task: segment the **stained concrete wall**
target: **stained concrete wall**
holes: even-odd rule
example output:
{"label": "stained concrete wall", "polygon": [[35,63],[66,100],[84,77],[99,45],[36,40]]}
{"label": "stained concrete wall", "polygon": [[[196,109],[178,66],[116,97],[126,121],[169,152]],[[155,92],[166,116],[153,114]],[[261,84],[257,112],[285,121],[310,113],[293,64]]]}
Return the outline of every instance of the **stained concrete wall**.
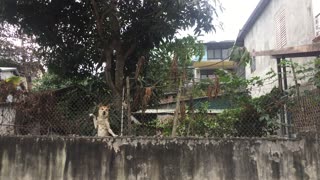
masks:
{"label": "stained concrete wall", "polygon": [[[277,49],[276,42],[276,20],[277,14],[284,9],[285,15],[285,20],[287,43],[284,47],[289,47],[310,44],[315,37],[313,7],[312,0],[270,0],[270,4],[265,9],[261,15],[257,20],[246,36],[244,42],[245,46],[250,53],[262,51]],[[266,73],[273,69],[276,73],[277,69],[277,65],[276,60],[269,56],[260,56],[255,58],[256,60],[256,70],[252,73],[250,66],[246,66],[246,78],[248,78],[259,76],[263,79],[266,77]],[[276,76],[275,78],[265,82],[264,86],[260,88],[253,88],[252,94],[255,98],[269,92],[275,86],[277,86]],[[294,58],[293,61],[300,64],[303,64],[314,59],[314,58]],[[293,76],[290,72],[288,72],[288,81],[289,85],[294,85]],[[299,83],[304,85],[307,81],[299,82]],[[287,70],[291,71],[291,69]]]}
{"label": "stained concrete wall", "polygon": [[315,180],[320,178],[319,173],[318,145],[313,138],[297,140],[261,139],[175,139],[131,138],[104,139],[84,138],[63,138],[55,137],[51,138],[17,137],[0,137],[0,180],[70,180],[76,179],[87,180],[210,180],[302,180]]}
{"label": "stained concrete wall", "polygon": [[14,128],[15,114],[16,114],[12,104],[8,103],[0,103],[0,135],[13,135],[14,133]]}

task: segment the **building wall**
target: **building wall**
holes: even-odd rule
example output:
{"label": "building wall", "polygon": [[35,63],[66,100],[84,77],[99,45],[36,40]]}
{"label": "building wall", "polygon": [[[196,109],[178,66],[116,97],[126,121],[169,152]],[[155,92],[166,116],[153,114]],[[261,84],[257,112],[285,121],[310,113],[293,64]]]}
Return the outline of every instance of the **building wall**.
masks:
{"label": "building wall", "polygon": [[318,15],[320,12],[320,0],[313,0],[312,4],[313,2],[313,12],[314,16]]}
{"label": "building wall", "polygon": [[[287,42],[284,47],[298,46],[300,45],[311,44],[315,36],[314,25],[314,19],[312,7],[312,0],[271,0],[270,4],[266,8],[262,14],[245,37],[245,46],[253,55],[255,51],[264,51],[266,50],[277,49],[276,30],[276,21],[277,13],[283,9],[286,17],[286,36]],[[264,78],[266,73],[272,69],[276,72],[277,68],[276,59],[266,56],[262,57],[255,57],[256,63],[256,70],[252,73],[250,66],[246,66],[246,78],[257,76]],[[273,87],[277,85],[277,81],[271,80],[266,82],[267,85],[261,88],[254,87],[252,93],[253,96],[260,96],[270,91]],[[315,58],[296,58],[292,60],[301,64]],[[289,78],[289,84],[293,85],[293,80]],[[289,74],[288,77],[293,76]]]}
{"label": "building wall", "polygon": [[72,180],[166,180],[305,180],[314,180],[319,179],[319,157],[317,140],[312,138],[304,138],[300,140],[268,139],[170,139],[148,138],[93,138],[61,137],[10,137],[0,136],[0,179],[7,180],[11,179],[28,180],[42,180],[46,179],[61,180],[65,179]]}
{"label": "building wall", "polygon": [[320,36],[320,0],[313,0],[313,13],[315,17],[315,30],[316,36]]}
{"label": "building wall", "polygon": [[3,80],[11,77],[15,75],[11,72],[0,72],[0,80]]}

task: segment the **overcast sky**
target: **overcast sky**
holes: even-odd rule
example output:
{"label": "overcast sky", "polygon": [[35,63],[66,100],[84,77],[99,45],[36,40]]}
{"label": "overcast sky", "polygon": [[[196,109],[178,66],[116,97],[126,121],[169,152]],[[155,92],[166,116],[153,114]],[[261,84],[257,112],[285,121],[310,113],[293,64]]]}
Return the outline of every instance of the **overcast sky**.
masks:
{"label": "overcast sky", "polygon": [[[220,1],[225,9],[219,16],[219,22],[220,20],[223,24],[223,29],[219,28],[217,28],[217,32],[215,33],[211,33],[203,35],[205,36],[199,37],[199,40],[203,40],[204,42],[213,41],[234,40],[235,40],[237,36],[239,31],[245,23],[253,11],[257,4],[258,4],[259,0],[220,0]],[[180,32],[181,36],[185,36],[188,34],[192,34],[192,31],[188,31],[186,32]]]}

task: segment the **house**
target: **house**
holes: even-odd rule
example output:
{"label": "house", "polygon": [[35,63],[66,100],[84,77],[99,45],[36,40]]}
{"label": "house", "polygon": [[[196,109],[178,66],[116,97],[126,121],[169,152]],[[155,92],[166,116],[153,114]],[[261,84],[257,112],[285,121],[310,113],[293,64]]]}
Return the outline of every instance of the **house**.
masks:
{"label": "house", "polygon": [[[276,77],[267,82],[261,87],[252,87],[251,96],[257,97],[270,92],[272,88],[277,87],[282,90],[287,90],[292,86],[300,87],[300,91],[307,90],[311,90],[315,88],[312,83],[305,80],[300,80],[294,77],[297,74],[293,74],[294,68],[288,67],[282,65],[283,59],[288,59],[297,64],[302,65],[312,61],[320,55],[319,17],[320,9],[320,0],[261,0],[241,30],[236,40],[236,46],[245,47],[251,56],[251,64],[245,66],[245,77],[248,79],[258,76],[263,79],[267,77],[266,73],[272,70],[276,73]],[[291,111],[283,107],[279,116],[279,123],[281,123],[280,133],[284,135],[288,134],[290,138],[292,132],[292,122],[296,132],[309,131],[313,131],[314,127],[310,127],[310,124],[318,124],[320,108],[311,103],[308,104],[306,98],[296,98],[300,101],[295,102],[296,109]],[[295,80],[299,80],[298,84]]]}
{"label": "house", "polygon": [[317,42],[320,42],[320,1],[318,0],[313,0],[313,13],[315,17],[315,33],[317,38]]}
{"label": "house", "polygon": [[[190,107],[191,103],[195,111],[194,112],[195,114],[199,113],[199,109],[205,102],[208,106],[207,113],[213,116],[221,113],[225,110],[233,108],[232,103],[228,97],[221,95],[218,96],[213,99],[215,100],[213,100],[208,97],[207,96],[194,98],[191,102],[190,98],[186,97],[181,99],[181,102],[184,102],[186,106]],[[144,122],[151,121],[156,119],[162,121],[162,120],[171,119],[174,117],[176,105],[176,99],[171,98],[161,102],[160,103],[155,110],[151,108],[144,111],[140,110],[136,112],[133,112],[133,114],[140,122]],[[172,93],[169,94],[172,95]]]}
{"label": "house", "polygon": [[[301,64],[305,63],[314,59],[314,57],[320,55],[319,34],[319,21],[320,5],[319,0],[261,0],[241,30],[236,40],[236,46],[245,47],[250,53],[252,57],[251,64],[245,67],[245,76],[248,80],[252,77],[259,76],[264,79],[267,73],[272,69],[278,74],[278,81],[271,81],[262,87],[260,88],[253,88],[251,93],[253,97],[257,97],[269,92],[275,86],[285,89],[295,84],[291,73],[280,66],[278,66],[283,58],[292,58],[293,62]],[[307,82],[301,82],[306,87],[310,86]]]}
{"label": "house", "polygon": [[234,70],[235,64],[233,61],[229,61],[229,57],[233,46],[234,46],[235,41],[224,41],[218,42],[212,41],[210,42],[204,43],[205,50],[205,54],[201,61],[198,61],[199,58],[197,57],[193,60],[194,78],[196,81],[200,81],[202,79],[212,78],[216,77],[214,71],[217,69],[221,69],[230,70],[230,71]]}
{"label": "house", "polygon": [[[235,62],[229,60],[231,52],[235,42],[230,40],[220,42],[212,41],[202,44],[204,45],[205,53],[200,62],[198,57],[194,57],[192,64],[192,67],[188,68],[193,69],[193,73],[195,82],[206,79],[215,79],[215,71],[218,69],[223,69],[229,71],[234,71],[235,67]],[[161,120],[169,118],[173,118],[175,112],[176,104],[176,98],[178,93],[175,89],[174,91],[166,92],[165,91],[164,96],[160,101],[160,103],[157,108],[151,109],[147,109],[143,111],[132,112],[141,122],[145,121],[149,121],[155,119]],[[229,99],[220,95],[213,100],[215,101],[211,101],[210,98],[205,95],[198,97],[193,99],[194,107],[196,110],[204,103],[208,103],[209,107],[208,108],[207,113],[211,115],[215,115],[221,113],[225,110],[231,108],[231,103]],[[187,82],[184,87],[190,90],[194,84],[191,82]],[[190,102],[189,97],[185,97],[185,99],[180,99],[189,106]],[[197,111],[194,112],[197,113]]]}

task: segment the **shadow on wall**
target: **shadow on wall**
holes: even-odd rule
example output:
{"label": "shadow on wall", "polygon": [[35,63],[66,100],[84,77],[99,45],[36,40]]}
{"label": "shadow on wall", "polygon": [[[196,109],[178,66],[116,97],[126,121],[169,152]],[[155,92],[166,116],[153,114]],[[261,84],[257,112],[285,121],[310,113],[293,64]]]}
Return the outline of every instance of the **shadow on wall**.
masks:
{"label": "shadow on wall", "polygon": [[47,179],[105,179],[109,180],[140,179],[161,180],[165,179],[172,180],[182,179],[203,180],[235,179],[240,180],[250,180],[283,179],[297,180],[304,179],[319,179],[319,173],[318,144],[315,138],[303,138],[299,140],[273,139],[169,139],[143,138],[81,138],[43,137],[0,137],[0,179],[38,180]]}

